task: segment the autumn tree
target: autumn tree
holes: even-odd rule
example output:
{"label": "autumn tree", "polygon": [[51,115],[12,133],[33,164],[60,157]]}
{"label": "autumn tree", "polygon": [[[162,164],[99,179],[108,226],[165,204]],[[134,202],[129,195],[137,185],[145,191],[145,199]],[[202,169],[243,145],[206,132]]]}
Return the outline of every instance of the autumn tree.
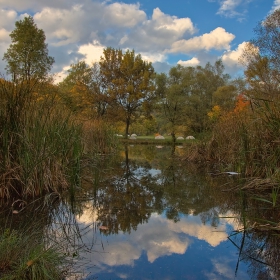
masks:
{"label": "autumn tree", "polygon": [[31,16],[28,16],[23,19],[16,22],[15,24],[16,28],[12,31],[10,35],[12,43],[7,50],[3,58],[7,63],[6,69],[8,74],[11,74],[13,81],[32,80],[44,80],[47,76],[54,62],[54,58],[48,55],[47,45],[45,42],[46,38],[43,30],[38,28]]}
{"label": "autumn tree", "polygon": [[88,65],[85,61],[79,61],[76,63],[71,65],[66,78],[60,83],[59,82],[59,87],[63,93],[64,99],[72,111],[81,112],[85,113],[89,116],[91,116],[99,118],[104,116],[108,108],[110,101],[110,97],[107,95],[105,90],[102,86],[99,63],[93,63],[92,65]]}
{"label": "autumn tree", "polygon": [[125,130],[126,138],[129,132],[129,128],[134,117],[136,117],[138,111],[144,103],[149,102],[154,96],[154,86],[153,82],[154,74],[154,70],[152,64],[143,60],[140,54],[136,55],[134,51],[127,50],[124,54],[120,49],[106,48],[103,52],[100,62],[100,71],[102,82],[102,87],[106,89],[107,94],[112,97],[116,105],[116,109],[118,114],[125,123],[126,127]]}
{"label": "autumn tree", "polygon": [[263,21],[259,22],[254,30],[255,36],[246,46],[242,56],[241,56],[240,60],[246,68],[245,75],[250,86],[248,93],[251,97],[272,99],[279,95],[280,70],[280,8],[266,17]]}

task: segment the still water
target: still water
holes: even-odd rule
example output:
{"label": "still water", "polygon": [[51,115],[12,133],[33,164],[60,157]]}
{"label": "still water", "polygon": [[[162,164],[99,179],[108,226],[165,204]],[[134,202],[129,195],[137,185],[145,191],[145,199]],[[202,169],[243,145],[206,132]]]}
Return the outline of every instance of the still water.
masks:
{"label": "still water", "polygon": [[248,204],[239,192],[227,191],[238,183],[239,178],[226,176],[210,176],[210,170],[201,169],[183,160],[178,159],[178,155],[184,150],[180,147],[176,147],[175,153],[167,146],[134,145],[124,147],[121,153],[113,157],[100,157],[97,163],[84,168],[82,187],[73,200],[63,200],[51,211],[45,214],[44,234],[52,243],[59,244],[67,254],[75,260],[73,274],[68,279],[185,279],[191,280],[202,279],[277,279],[279,254],[278,250],[279,238],[274,239],[263,233],[243,233],[244,223],[250,223],[240,218],[242,213],[248,210]]}

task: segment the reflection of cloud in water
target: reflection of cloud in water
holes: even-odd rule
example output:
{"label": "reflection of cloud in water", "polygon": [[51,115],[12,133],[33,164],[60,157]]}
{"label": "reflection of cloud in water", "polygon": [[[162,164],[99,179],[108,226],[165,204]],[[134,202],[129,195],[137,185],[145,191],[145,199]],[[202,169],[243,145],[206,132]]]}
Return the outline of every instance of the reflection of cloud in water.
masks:
{"label": "reflection of cloud in water", "polygon": [[110,266],[121,265],[128,265],[133,266],[135,260],[139,259],[141,255],[141,250],[138,249],[140,248],[135,247],[135,245],[128,241],[128,242],[121,240],[117,240],[117,242],[111,243],[110,243],[108,249],[104,243],[104,245],[105,253],[95,255],[95,260]]}
{"label": "reflection of cloud in water", "polygon": [[203,240],[210,244],[212,247],[216,247],[218,245],[223,241],[227,241],[226,225],[224,224],[219,225],[216,229],[211,226],[206,224],[205,225],[200,222],[200,218],[198,217],[190,216],[186,219],[181,219],[183,220],[179,223],[175,223],[171,221],[168,221],[168,228],[173,231],[179,233],[184,233],[197,238],[201,240]]}
{"label": "reflection of cloud in water", "polygon": [[[180,221],[175,224],[172,220],[168,220],[164,217],[153,213],[148,223],[139,225],[137,231],[133,231],[130,235],[125,234],[120,234],[112,236],[104,237],[102,233],[99,235],[99,231],[94,233],[92,231],[83,236],[83,241],[92,240],[91,234],[96,234],[95,239],[94,250],[101,253],[94,253],[94,262],[98,267],[102,269],[103,265],[115,266],[116,265],[128,265],[133,266],[135,260],[138,260],[143,252],[146,252],[147,256],[149,262],[154,262],[157,258],[174,254],[184,254],[192,241],[192,237],[205,241],[209,244],[214,247],[227,240],[226,225],[226,221],[223,221],[216,229],[209,225],[202,224],[199,217],[192,216],[182,217]],[[82,226],[91,224],[94,220],[94,215],[90,212],[85,211],[83,215],[77,219]],[[89,253],[81,253],[83,258],[90,258]],[[105,243],[103,238],[107,238]]]}
{"label": "reflection of cloud in water", "polygon": [[228,212],[222,215],[221,214],[219,215],[220,219],[221,219],[226,223],[231,226],[236,231],[243,230],[244,227],[240,221],[238,217],[236,217],[236,214],[235,214],[230,211],[228,211]]}
{"label": "reflection of cloud in water", "polygon": [[148,173],[147,170],[144,168],[140,167],[136,169],[134,175],[137,179],[141,179],[143,176],[147,176],[148,174],[152,176],[153,177],[157,176],[161,174],[161,170],[152,168],[148,170]]}
{"label": "reflection of cloud in water", "polygon": [[148,224],[141,225],[137,231],[138,232],[134,232],[128,237],[132,242],[136,242],[136,246],[141,250],[146,251],[149,262],[154,262],[157,258],[175,253],[180,254],[184,254],[186,250],[189,243],[190,243],[189,238],[185,236],[180,238],[178,234],[170,229],[167,225],[167,220],[155,214],[153,214]]}
{"label": "reflection of cloud in water", "polygon": [[[212,259],[211,261],[213,265],[213,270],[210,272],[205,272],[205,276],[210,280],[218,280],[233,279],[232,276],[235,275],[235,268],[232,264],[232,259],[230,255],[228,258],[222,257],[224,258]],[[248,278],[244,272],[240,271],[238,273],[238,278],[233,278],[236,279],[246,279]]]}

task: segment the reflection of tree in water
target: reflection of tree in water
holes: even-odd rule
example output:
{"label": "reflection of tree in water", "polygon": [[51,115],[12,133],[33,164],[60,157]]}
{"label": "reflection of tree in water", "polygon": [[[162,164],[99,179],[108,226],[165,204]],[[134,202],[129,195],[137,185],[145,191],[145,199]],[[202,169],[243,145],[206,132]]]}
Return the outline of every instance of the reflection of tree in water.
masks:
{"label": "reflection of tree in water", "polygon": [[100,220],[104,226],[108,227],[107,233],[116,233],[120,230],[124,232],[130,232],[131,229],[136,230],[138,225],[147,222],[154,205],[155,190],[153,188],[153,179],[149,171],[149,166],[139,166],[137,162],[128,158],[128,149],[126,146],[124,160],[114,167],[113,173],[104,175],[105,178],[98,188],[98,196],[96,197],[95,204],[99,206],[97,211],[98,215],[98,220]]}
{"label": "reflection of tree in water", "polygon": [[108,233],[116,233],[120,230],[127,232],[137,228],[137,225],[147,221],[152,211],[160,214],[164,212],[167,218],[176,222],[180,220],[180,214],[188,215],[191,213],[195,215],[201,214],[202,221],[207,223],[210,219],[213,226],[218,224],[218,211],[213,208],[217,206],[216,200],[211,192],[207,178],[203,172],[193,165],[189,165],[179,160],[173,153],[171,147],[165,147],[161,149],[157,149],[153,146],[143,147],[125,147],[124,158],[114,166],[111,173],[104,174],[104,179],[98,188],[97,195],[94,200],[94,204],[98,209],[98,218],[104,226],[109,228]]}
{"label": "reflection of tree in water", "polygon": [[[165,214],[167,218],[177,222],[181,215],[199,215],[203,223],[209,223],[215,227],[219,225],[221,213],[231,212],[238,216],[243,216],[239,213],[246,212],[246,226],[250,227],[254,221],[253,217],[258,217],[264,220],[273,217],[276,221],[279,216],[278,211],[265,208],[264,205],[257,207],[257,200],[248,200],[245,195],[244,200],[240,201],[233,192],[223,192],[224,187],[218,187],[225,184],[225,178],[211,178],[196,166],[181,161],[173,155],[168,147],[158,149],[153,146],[142,146],[138,147],[126,147],[123,157],[119,158],[109,166],[105,160],[96,167],[96,173],[88,171],[84,174],[87,179],[83,181],[83,188],[80,192],[75,194],[77,201],[70,207],[67,201],[57,201],[41,208],[37,206],[30,211],[26,210],[15,216],[15,228],[20,223],[16,220],[24,218],[29,227],[34,225],[42,231],[42,235],[47,233],[51,241],[64,246],[65,254],[72,254],[79,249],[91,251],[94,244],[94,237],[99,231],[100,224],[109,229],[103,230],[104,234],[118,233],[119,231],[130,232],[137,229],[138,225],[147,222],[152,213]],[[278,235],[270,235],[266,232],[244,233],[245,238],[244,243],[242,233],[231,236],[232,240],[241,251],[240,261],[250,263],[250,272],[253,279],[280,279],[280,271],[279,266],[280,256],[279,249],[280,243]],[[92,244],[85,244],[81,237],[91,231]],[[82,222],[76,219],[84,213],[88,220]],[[6,216],[2,216],[2,225],[7,222]]]}

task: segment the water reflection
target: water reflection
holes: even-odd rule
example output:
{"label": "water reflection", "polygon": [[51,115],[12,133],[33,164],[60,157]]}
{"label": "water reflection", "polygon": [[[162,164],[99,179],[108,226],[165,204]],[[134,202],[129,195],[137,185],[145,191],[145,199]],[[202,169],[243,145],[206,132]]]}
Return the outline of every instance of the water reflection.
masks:
{"label": "water reflection", "polygon": [[[83,206],[82,214],[75,216],[80,228],[90,228],[80,241],[78,247],[92,248],[92,250],[85,250],[80,252],[81,259],[91,261],[83,267],[87,272],[102,278],[110,277],[116,279],[123,277],[130,279],[158,279],[168,274],[171,279],[182,279],[192,274],[195,279],[211,279],[214,274],[217,279],[233,279],[235,266],[237,260],[236,249],[232,246],[233,251],[229,254],[228,249],[220,256],[222,247],[226,246],[229,229],[236,229],[237,225],[232,219],[228,220],[220,216],[232,216],[227,207],[223,207],[223,203],[217,203],[216,195],[209,183],[209,177],[195,166],[187,165],[176,157],[181,148],[176,149],[175,154],[170,147],[136,146],[126,146],[112,169],[108,169],[99,176],[99,181],[93,191],[89,185],[87,202]],[[244,279],[248,278],[243,265],[238,272]],[[193,271],[184,270],[185,263],[190,263]],[[145,267],[154,272],[150,275],[142,271]],[[166,266],[162,262],[168,262],[168,272],[162,267]],[[181,261],[175,261],[181,255]],[[230,277],[226,276],[231,270]]]}
{"label": "water reflection", "polygon": [[205,171],[178,159],[177,155],[183,151],[178,146],[174,152],[171,147],[141,146],[125,146],[121,153],[112,158],[100,158],[96,165],[84,169],[82,188],[76,193],[74,202],[70,203],[67,198],[57,203],[50,209],[45,208],[42,231],[50,243],[61,244],[69,257],[76,256],[73,277],[84,279],[248,279],[276,279],[279,274],[277,261],[279,257],[279,241],[277,237],[261,233],[236,234],[244,225],[239,217],[245,203],[249,214],[254,209],[245,196],[242,201],[237,193],[223,191],[222,185],[235,183],[234,178],[211,178]]}

